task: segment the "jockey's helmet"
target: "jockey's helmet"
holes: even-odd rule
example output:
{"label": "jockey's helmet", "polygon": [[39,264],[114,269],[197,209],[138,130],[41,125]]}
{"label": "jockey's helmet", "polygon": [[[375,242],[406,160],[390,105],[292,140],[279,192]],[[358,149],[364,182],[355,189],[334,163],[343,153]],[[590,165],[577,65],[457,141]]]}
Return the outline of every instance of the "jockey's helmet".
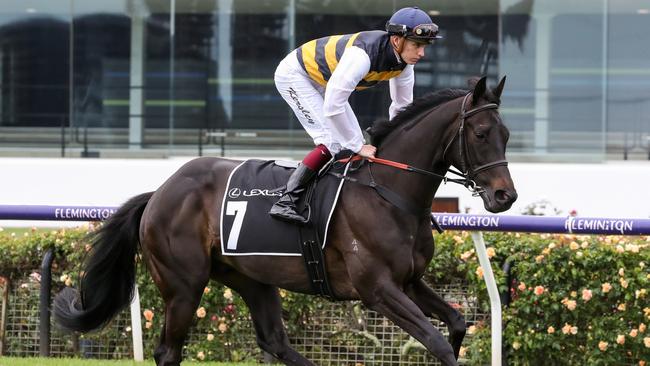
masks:
{"label": "jockey's helmet", "polygon": [[389,34],[407,38],[422,43],[433,43],[434,40],[442,38],[438,33],[438,27],[431,19],[427,13],[417,7],[407,7],[399,10],[393,14],[386,24],[386,30]]}

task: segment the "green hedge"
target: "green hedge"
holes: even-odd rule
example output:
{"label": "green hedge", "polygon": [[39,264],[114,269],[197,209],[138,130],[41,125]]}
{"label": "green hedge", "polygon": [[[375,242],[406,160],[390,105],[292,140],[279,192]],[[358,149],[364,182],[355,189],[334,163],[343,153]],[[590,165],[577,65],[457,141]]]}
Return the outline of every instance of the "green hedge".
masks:
{"label": "green hedge", "polygon": [[[504,311],[504,340],[511,365],[536,365],[543,364],[566,365],[586,364],[593,365],[644,364],[650,357],[650,332],[646,328],[650,321],[650,305],[648,291],[650,280],[650,237],[590,236],[532,234],[488,233],[486,239],[494,273],[501,292],[506,290],[505,276],[501,268],[505,261],[513,262],[512,275],[516,278],[511,293],[513,301]],[[247,310],[242,300],[228,289],[211,282],[206,289],[195,319],[194,338],[188,343],[186,353],[192,359],[240,361],[259,357],[259,350],[251,342],[251,328]],[[6,230],[0,233],[0,275],[16,279],[39,268],[44,251],[50,247],[57,251],[52,275],[56,282],[55,288],[76,284],[80,264],[88,248],[84,238],[91,226],[75,229],[25,232],[15,236]],[[489,313],[489,301],[471,239],[467,232],[449,232],[436,236],[436,254],[425,275],[430,284],[466,283],[484,311]],[[163,304],[156,288],[143,266],[139,266],[138,279],[144,325],[145,349],[150,357],[159,336],[163,321]],[[472,335],[461,352],[471,365],[488,364],[490,359],[490,330],[488,321],[470,325],[468,332]],[[315,310],[312,297],[282,291],[289,332],[299,329]]]}

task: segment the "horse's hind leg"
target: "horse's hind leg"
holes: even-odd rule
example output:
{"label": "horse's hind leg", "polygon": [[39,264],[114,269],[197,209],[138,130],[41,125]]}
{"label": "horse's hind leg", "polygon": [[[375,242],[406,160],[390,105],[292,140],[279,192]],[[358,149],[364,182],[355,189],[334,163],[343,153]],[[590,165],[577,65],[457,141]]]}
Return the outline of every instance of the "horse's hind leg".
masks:
{"label": "horse's hind leg", "polygon": [[242,274],[231,271],[226,274],[222,273],[217,276],[218,280],[239,293],[248,306],[253,322],[257,338],[257,342],[261,349],[269,353],[286,365],[295,366],[316,366],[290,347],[287,335],[281,318],[282,310],[280,296],[276,287],[260,283]]}
{"label": "horse's hind leg", "polygon": [[[159,344],[154,353],[154,357],[158,366],[179,366],[182,359],[182,348],[204,289],[209,279],[210,268],[207,255],[204,251],[198,236],[178,233],[167,240],[161,239],[157,243],[158,251],[154,251],[148,259],[150,271],[155,282],[161,293],[165,303],[165,320]],[[164,235],[153,235],[147,238],[147,243],[152,243],[152,238],[164,238]]]}
{"label": "horse's hind leg", "polygon": [[434,314],[447,325],[449,332],[449,339],[453,349],[457,360],[462,342],[466,332],[466,323],[461,313],[450,305],[430,288],[420,279],[406,288],[406,293],[418,306],[426,315],[430,316]]}

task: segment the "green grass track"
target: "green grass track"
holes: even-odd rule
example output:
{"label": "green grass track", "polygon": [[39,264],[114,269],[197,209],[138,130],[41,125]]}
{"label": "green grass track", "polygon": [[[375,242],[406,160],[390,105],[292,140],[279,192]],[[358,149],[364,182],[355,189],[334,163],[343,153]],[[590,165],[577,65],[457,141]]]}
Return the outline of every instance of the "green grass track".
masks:
{"label": "green grass track", "polygon": [[[143,362],[137,362],[130,360],[102,360],[71,358],[26,358],[0,357],[0,366],[155,366],[154,360],[147,360]],[[253,363],[233,363],[211,362],[191,362],[187,361],[182,363],[183,366],[249,366],[258,365]]]}

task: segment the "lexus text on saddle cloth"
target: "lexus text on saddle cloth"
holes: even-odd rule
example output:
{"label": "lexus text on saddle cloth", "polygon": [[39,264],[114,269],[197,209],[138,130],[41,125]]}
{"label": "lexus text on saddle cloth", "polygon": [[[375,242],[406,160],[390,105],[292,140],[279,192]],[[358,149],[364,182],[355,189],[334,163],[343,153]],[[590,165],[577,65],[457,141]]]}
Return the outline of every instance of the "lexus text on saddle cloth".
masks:
{"label": "lexus text on saddle cloth", "polygon": [[275,190],[255,188],[251,188],[247,190],[246,189],[242,190],[241,188],[236,187],[232,188],[228,191],[228,197],[232,199],[236,199],[240,197],[254,197],[258,196],[275,197],[281,197],[284,190]]}

